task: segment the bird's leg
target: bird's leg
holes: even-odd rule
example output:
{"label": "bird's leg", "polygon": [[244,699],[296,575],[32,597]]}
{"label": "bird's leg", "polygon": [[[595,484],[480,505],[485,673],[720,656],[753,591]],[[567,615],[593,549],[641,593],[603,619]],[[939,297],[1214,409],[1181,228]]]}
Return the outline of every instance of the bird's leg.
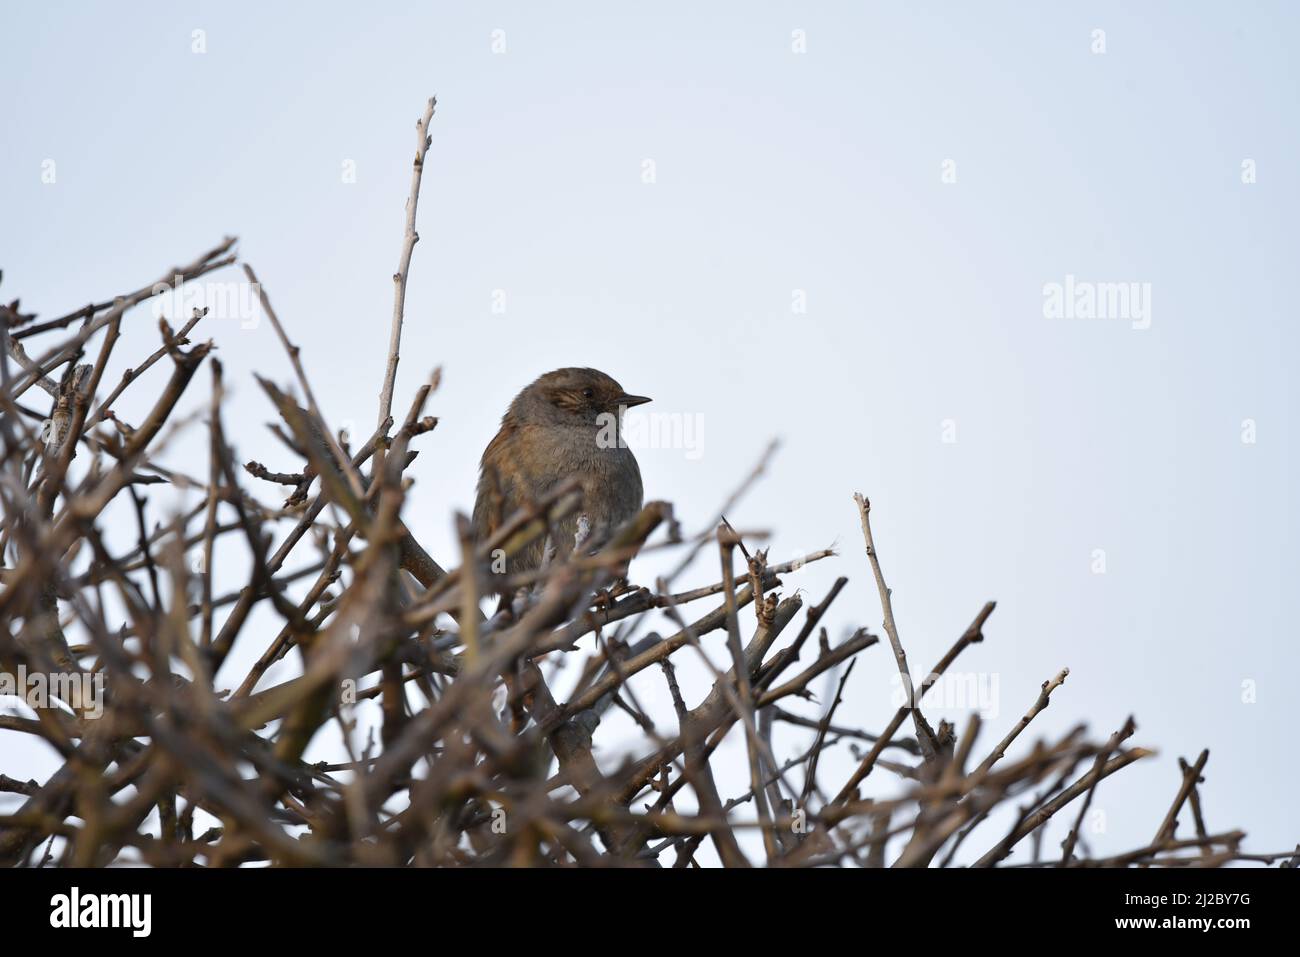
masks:
{"label": "bird's leg", "polygon": [[[639,590],[639,586],[631,585],[625,574],[620,574],[610,585],[595,592],[592,600],[593,608],[603,609],[612,605],[616,599],[630,592]],[[584,543],[598,547],[605,542],[594,539],[591,524],[585,514],[578,518],[578,532],[575,538],[575,553]],[[589,553],[594,554],[595,549],[588,549]]]}
{"label": "bird's leg", "polygon": [[539,570],[543,570],[549,567],[555,559],[557,554],[557,547],[552,537],[548,534],[544,546],[543,555],[539,566]]}
{"label": "bird's leg", "polygon": [[640,586],[632,585],[625,576],[621,576],[608,586],[595,592],[591,603],[595,609],[602,610],[613,605],[617,599],[625,595],[642,590]]}

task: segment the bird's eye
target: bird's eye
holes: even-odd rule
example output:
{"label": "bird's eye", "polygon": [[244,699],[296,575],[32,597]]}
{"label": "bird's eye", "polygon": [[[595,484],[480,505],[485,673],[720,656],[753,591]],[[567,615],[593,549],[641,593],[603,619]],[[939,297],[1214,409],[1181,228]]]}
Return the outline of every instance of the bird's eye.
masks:
{"label": "bird's eye", "polygon": [[594,394],[594,390],[591,388],[587,388],[583,390],[583,397],[589,399],[593,398]]}

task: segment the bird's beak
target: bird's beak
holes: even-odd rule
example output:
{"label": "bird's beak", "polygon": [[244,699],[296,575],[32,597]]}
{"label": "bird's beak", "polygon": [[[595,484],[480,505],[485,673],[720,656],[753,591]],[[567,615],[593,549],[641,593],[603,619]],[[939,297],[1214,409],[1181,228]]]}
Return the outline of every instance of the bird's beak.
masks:
{"label": "bird's beak", "polygon": [[624,394],[617,401],[618,406],[630,408],[653,401],[648,397]]}

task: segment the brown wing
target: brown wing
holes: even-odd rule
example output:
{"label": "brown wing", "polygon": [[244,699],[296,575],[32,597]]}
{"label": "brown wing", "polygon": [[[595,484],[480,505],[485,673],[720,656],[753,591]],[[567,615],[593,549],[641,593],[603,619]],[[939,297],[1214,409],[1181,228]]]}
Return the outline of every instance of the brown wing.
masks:
{"label": "brown wing", "polygon": [[511,510],[510,497],[511,477],[502,466],[508,462],[508,452],[518,428],[507,416],[498,432],[488,444],[481,459],[480,471],[472,517],[472,524],[476,540],[482,541],[491,536]]}

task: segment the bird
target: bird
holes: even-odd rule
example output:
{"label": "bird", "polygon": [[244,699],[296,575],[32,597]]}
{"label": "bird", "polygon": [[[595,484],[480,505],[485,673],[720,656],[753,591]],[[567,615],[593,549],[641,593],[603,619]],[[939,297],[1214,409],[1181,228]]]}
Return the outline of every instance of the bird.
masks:
{"label": "bird", "polygon": [[[634,454],[621,439],[622,412],[652,399],[628,393],[611,376],[592,368],[565,367],[541,375],[518,393],[502,418],[500,428],[482,455],[471,524],[474,541],[485,542],[516,510],[539,499],[569,477],[578,479],[582,498],[579,510],[556,524],[552,539],[556,558],[567,554],[573,547],[584,517],[587,540],[597,542],[641,510],[643,495],[642,476]],[[512,575],[540,567],[548,538],[543,536],[506,561],[505,567],[492,570]]]}

